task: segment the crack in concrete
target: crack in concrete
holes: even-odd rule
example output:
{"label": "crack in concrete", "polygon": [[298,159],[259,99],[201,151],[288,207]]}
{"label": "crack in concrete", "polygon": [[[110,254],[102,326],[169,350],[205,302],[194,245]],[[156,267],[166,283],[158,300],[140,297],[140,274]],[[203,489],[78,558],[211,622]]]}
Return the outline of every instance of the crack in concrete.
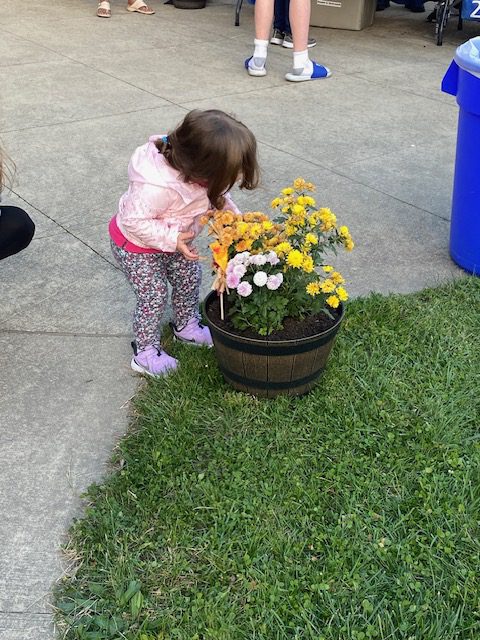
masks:
{"label": "crack in concrete", "polygon": [[99,258],[110,266],[119,271],[120,271],[119,267],[109,260],[90,245],[66,227],[50,216],[20,195],[19,193],[12,189],[11,192],[16,196],[23,202],[40,214],[52,222],[68,234],[90,250],[99,257]]}
{"label": "crack in concrete", "polygon": [[45,612],[22,611],[6,611],[0,610],[0,615],[4,614],[5,615],[25,615],[46,616],[51,617],[52,614]]}
{"label": "crack in concrete", "polygon": [[[273,150],[284,154],[288,156],[302,161],[344,178],[349,181],[386,196],[400,203],[404,204],[417,210],[425,213],[435,218],[446,222],[450,222],[449,218],[415,205],[396,196],[364,182],[360,180],[355,179],[348,175],[331,167],[315,161],[281,149],[261,140],[257,139],[258,142]],[[381,155],[377,157],[382,157]]]}
{"label": "crack in concrete", "polygon": [[59,331],[18,329],[9,329],[0,327],[0,334],[30,335],[47,336],[63,337],[86,338],[96,338],[131,339],[131,334],[115,333],[100,333]]}

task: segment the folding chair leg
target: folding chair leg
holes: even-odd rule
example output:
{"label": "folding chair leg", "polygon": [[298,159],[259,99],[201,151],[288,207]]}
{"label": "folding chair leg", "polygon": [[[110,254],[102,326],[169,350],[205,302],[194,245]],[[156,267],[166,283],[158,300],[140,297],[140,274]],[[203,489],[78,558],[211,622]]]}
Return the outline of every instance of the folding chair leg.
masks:
{"label": "folding chair leg", "polygon": [[243,0],[237,0],[236,4],[235,13],[235,26],[239,26],[239,22],[240,14],[243,2]]}

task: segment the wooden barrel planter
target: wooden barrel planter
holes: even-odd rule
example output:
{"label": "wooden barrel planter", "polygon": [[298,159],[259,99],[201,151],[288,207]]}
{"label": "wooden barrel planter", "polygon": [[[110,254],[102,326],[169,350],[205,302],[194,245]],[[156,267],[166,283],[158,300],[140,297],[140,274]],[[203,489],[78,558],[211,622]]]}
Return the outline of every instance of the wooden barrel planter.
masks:
{"label": "wooden barrel planter", "polygon": [[342,304],[341,313],[336,323],[326,331],[309,337],[296,340],[274,340],[249,338],[226,330],[216,324],[209,313],[209,305],[217,294],[213,290],[205,299],[204,306],[206,322],[212,333],[218,365],[226,381],[235,389],[257,396],[271,398],[281,395],[300,396],[312,389],[325,367],[336,336],[344,316],[344,308]]}

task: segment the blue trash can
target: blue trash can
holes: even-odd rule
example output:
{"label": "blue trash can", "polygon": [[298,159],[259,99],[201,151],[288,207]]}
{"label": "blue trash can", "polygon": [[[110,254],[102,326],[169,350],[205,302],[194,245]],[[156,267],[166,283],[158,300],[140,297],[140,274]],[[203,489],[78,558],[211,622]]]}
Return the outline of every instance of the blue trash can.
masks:
{"label": "blue trash can", "polygon": [[475,37],[457,48],[454,58],[442,81],[442,91],[455,96],[460,109],[459,113],[454,184],[453,189],[450,237],[450,254],[453,260],[466,271],[480,275],[480,173],[479,169],[480,153],[480,37]]}

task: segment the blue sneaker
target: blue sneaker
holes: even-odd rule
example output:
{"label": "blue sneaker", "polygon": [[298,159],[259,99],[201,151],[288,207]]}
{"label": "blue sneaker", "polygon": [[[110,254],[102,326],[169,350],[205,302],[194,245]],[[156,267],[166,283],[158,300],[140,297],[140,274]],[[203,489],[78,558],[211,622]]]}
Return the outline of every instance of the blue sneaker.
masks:
{"label": "blue sneaker", "polygon": [[267,72],[265,66],[265,58],[255,58],[251,57],[246,59],[244,64],[247,71],[249,75],[258,77],[265,76]]}
{"label": "blue sneaker", "polygon": [[286,80],[294,82],[299,82],[317,79],[327,78],[331,76],[331,72],[326,66],[320,65],[313,61],[311,61],[313,66],[311,73],[306,68],[300,69],[294,69],[285,76]]}

